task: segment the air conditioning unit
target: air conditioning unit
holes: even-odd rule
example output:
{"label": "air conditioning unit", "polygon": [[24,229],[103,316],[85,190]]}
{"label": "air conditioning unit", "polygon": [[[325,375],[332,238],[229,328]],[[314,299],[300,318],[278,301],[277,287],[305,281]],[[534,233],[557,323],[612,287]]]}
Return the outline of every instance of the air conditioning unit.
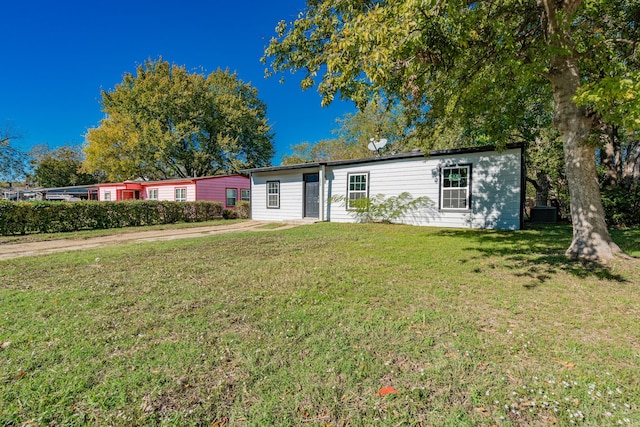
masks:
{"label": "air conditioning unit", "polygon": [[530,208],[530,219],[532,223],[545,224],[553,224],[557,223],[557,208],[552,206],[538,206]]}

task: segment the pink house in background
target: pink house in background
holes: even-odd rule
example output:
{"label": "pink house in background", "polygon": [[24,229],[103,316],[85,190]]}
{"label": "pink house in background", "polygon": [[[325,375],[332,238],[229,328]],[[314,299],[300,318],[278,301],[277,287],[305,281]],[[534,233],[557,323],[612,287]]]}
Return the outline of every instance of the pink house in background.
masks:
{"label": "pink house in background", "polygon": [[224,208],[234,208],[239,201],[250,201],[250,179],[246,176],[237,174],[233,175],[177,179],[158,181],[141,181],[137,180],[114,183],[99,184],[98,198],[100,201],[143,200],[174,201],[217,201],[222,203]]}

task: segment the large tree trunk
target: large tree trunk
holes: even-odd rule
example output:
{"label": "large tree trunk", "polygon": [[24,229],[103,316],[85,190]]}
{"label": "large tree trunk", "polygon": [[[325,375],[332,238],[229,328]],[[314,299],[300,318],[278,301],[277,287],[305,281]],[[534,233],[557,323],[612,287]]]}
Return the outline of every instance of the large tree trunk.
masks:
{"label": "large tree trunk", "polygon": [[544,171],[539,170],[535,172],[536,179],[528,177],[526,179],[528,183],[532,184],[536,192],[535,201],[535,206],[547,206],[549,198],[549,194],[551,186],[551,183],[548,174]]}
{"label": "large tree trunk", "polygon": [[603,184],[603,188],[610,186],[620,185],[623,177],[622,154],[620,144],[616,127],[609,125],[603,125],[601,140],[603,148],[600,151],[600,155],[601,163],[604,169]]}
{"label": "large tree trunk", "polygon": [[637,142],[630,142],[626,150],[624,162],[623,176],[629,188],[636,185],[640,182],[640,144]]}
{"label": "large tree trunk", "polygon": [[536,192],[536,206],[548,206],[549,195],[551,184],[548,173],[545,171],[537,171],[536,176],[537,186],[535,186]]}
{"label": "large tree trunk", "polygon": [[586,142],[593,124],[582,109],[578,108],[572,100],[580,83],[577,62],[571,55],[563,56],[557,55],[551,62],[550,78],[553,88],[555,117],[554,122],[562,136],[566,171],[570,195],[570,205],[573,228],[573,240],[566,254],[572,258],[580,258],[605,263],[613,259],[616,254],[621,252],[620,248],[613,242],[607,228],[598,184],[595,160],[595,148]]}

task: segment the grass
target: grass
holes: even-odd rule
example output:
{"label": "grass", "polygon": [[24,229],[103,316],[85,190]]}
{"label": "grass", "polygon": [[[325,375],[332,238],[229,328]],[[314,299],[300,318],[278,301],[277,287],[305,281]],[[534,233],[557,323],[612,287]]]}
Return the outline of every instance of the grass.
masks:
{"label": "grass", "polygon": [[268,222],[270,223],[265,223],[265,224],[258,227],[257,228],[265,230],[272,230],[277,229],[286,225],[285,223],[279,222]]}
{"label": "grass", "polygon": [[183,229],[223,225],[246,221],[247,220],[212,220],[212,221],[166,224],[147,226],[119,228],[113,229],[105,229],[89,230],[73,232],[47,233],[35,233],[22,235],[0,236],[0,244],[9,244],[24,243],[65,239],[88,239],[88,238],[105,236],[117,234],[125,234],[144,231]]}
{"label": "grass", "polygon": [[[388,225],[357,225],[321,223],[284,230],[231,234],[196,239],[124,245],[95,250],[0,261],[0,425],[415,425],[472,426],[579,425],[585,426],[640,425],[640,330],[637,321],[640,311],[639,263],[619,261],[608,267],[568,262],[562,255],[572,237],[565,226],[515,232],[459,230]],[[615,240],[629,253],[639,255],[640,230],[616,231]],[[391,386],[398,392],[380,396],[380,389]]]}

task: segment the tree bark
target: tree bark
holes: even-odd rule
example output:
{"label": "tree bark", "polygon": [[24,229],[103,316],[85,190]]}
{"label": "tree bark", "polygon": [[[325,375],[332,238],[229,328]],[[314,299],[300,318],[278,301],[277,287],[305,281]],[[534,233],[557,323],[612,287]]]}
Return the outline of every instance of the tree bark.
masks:
{"label": "tree bark", "polygon": [[551,184],[548,174],[544,171],[539,170],[535,172],[536,180],[528,177],[526,179],[534,188],[536,192],[535,202],[535,206],[548,206],[549,195]]}
{"label": "tree bark", "polygon": [[551,187],[551,183],[548,175],[546,171],[536,171],[536,178],[538,185],[536,188],[536,206],[547,206],[549,198],[549,192]]}
{"label": "tree bark", "polygon": [[554,123],[562,135],[567,180],[570,194],[571,217],[573,226],[573,240],[566,254],[572,258],[578,258],[605,263],[613,259],[621,250],[612,240],[606,225],[604,212],[598,183],[595,159],[595,147],[586,142],[592,127],[592,121],[581,108],[577,107],[573,100],[580,83],[577,61],[570,55],[559,55],[552,58],[549,78],[553,86],[554,106]]}
{"label": "tree bark", "polygon": [[603,125],[601,139],[603,148],[600,151],[601,164],[604,168],[603,184],[604,188],[611,186],[615,186],[620,184],[623,177],[622,156],[620,144],[616,127],[609,125]]}
{"label": "tree bark", "polygon": [[626,148],[624,158],[623,178],[628,188],[630,188],[634,185],[637,185],[640,181],[640,142],[632,142]]}
{"label": "tree bark", "polygon": [[595,147],[587,142],[593,123],[582,108],[578,107],[573,101],[581,82],[577,56],[570,33],[570,21],[584,0],[538,0],[538,4],[544,9],[543,21],[546,25],[546,39],[552,52],[547,76],[551,83],[554,101],[554,123],[562,136],[566,175],[570,194],[570,207],[573,230],[573,240],[565,254],[571,258],[579,258],[604,263],[611,261],[621,250],[613,241],[607,228],[598,181],[595,159]]}

